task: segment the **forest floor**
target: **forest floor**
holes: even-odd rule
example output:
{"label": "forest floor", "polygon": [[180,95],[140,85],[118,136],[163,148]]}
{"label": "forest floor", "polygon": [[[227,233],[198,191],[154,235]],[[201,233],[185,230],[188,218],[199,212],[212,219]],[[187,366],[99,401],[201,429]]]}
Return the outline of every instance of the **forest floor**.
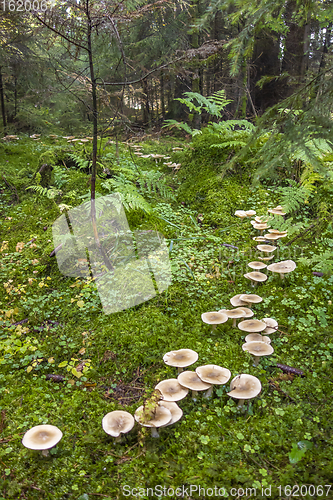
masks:
{"label": "forest floor", "polygon": [[[68,144],[67,140],[43,137],[37,141],[27,138],[0,145],[1,278],[0,293],[0,471],[0,499],[104,500],[167,498],[205,499],[210,498],[333,498],[332,417],[332,365],[333,347],[331,298],[333,278],[328,275],[315,276],[312,269],[297,260],[313,252],[312,233],[297,239],[291,236],[278,240],[275,261],[293,259],[297,268],[282,280],[277,274],[267,271],[268,280],[254,288],[244,274],[249,271],[248,262],[259,259],[254,237],[260,234],[250,225],[250,217],[242,221],[233,215],[236,209],[255,210],[260,216],[280,203],[278,192],[267,183],[253,187],[245,171],[220,176],[216,165],[212,165],[183,141],[170,138],[142,141],[143,154],[163,153],[182,166],[176,171],[150,158],[134,158],[132,147],[121,144],[118,166],[114,144],[102,144],[100,162],[110,170],[124,175],[139,169],[162,174],[173,191],[167,195],[133,184],[152,210],[128,210],[126,214],[132,230],[157,230],[165,236],[172,270],[172,283],[166,291],[141,304],[113,314],[105,314],[94,281],[90,278],[64,276],[59,270],[56,257],[50,255],[54,248],[52,226],[61,213],[58,205],[79,206],[89,191],[87,165],[77,163],[90,150],[88,145]],[[163,363],[164,353],[189,347],[198,353],[198,360],[189,370],[205,364],[215,364],[229,369],[232,377],[226,385],[216,386],[210,399],[199,393],[196,401],[189,395],[177,403],[184,413],[181,421],[160,430],[160,438],[152,438],[149,429],[136,425],[118,444],[102,430],[102,418],[110,411],[122,409],[132,414],[153,392],[155,385],[162,380],[176,377],[176,369]],[[270,336],[275,353],[261,358],[258,367],[253,366],[252,356],[242,350],[246,333],[225,322],[214,330],[200,318],[203,312],[232,308],[230,300],[235,294],[258,294],[264,299],[253,307],[256,319],[275,318],[279,329]],[[56,425],[64,435],[48,457],[24,447],[20,441],[27,430],[41,424]],[[227,396],[232,378],[245,373],[257,377],[263,386],[260,394],[239,409],[237,400]],[[55,154],[59,160],[52,185],[62,193],[36,192],[25,188],[36,184],[33,176],[46,154]],[[109,194],[99,177],[97,189],[102,195]],[[278,363],[303,371],[280,370]],[[185,151],[172,151],[177,146]]]}

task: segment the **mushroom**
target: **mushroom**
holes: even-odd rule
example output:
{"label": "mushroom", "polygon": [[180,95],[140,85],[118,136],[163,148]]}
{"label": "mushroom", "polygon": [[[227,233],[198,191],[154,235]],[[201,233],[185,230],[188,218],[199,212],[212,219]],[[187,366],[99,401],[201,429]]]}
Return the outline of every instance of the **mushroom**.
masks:
{"label": "mushroom", "polygon": [[267,240],[278,240],[281,236],[277,234],[273,233],[268,233],[264,235],[264,238]]}
{"label": "mushroom", "polygon": [[224,312],[228,317],[229,318],[233,320],[232,326],[235,327],[236,327],[236,319],[238,319],[246,316],[245,312],[241,309],[243,308],[235,308],[237,309],[229,310],[223,310]]}
{"label": "mushroom", "polygon": [[268,257],[264,257],[258,256],[259,259],[264,261],[268,261],[273,259],[274,257],[274,255]]}
{"label": "mushroom", "polygon": [[173,402],[178,401],[185,398],[188,393],[188,389],[182,386],[177,379],[168,379],[158,383],[155,388],[161,392],[163,401],[169,401]]}
{"label": "mushroom", "polygon": [[133,417],[130,413],[125,411],[118,410],[107,413],[102,420],[102,426],[104,431],[108,434],[116,438],[115,442],[121,442],[121,434],[124,434],[128,432],[133,428],[135,421]]}
{"label": "mushroom", "polygon": [[188,367],[197,361],[198,357],[198,353],[190,349],[179,349],[181,350],[171,351],[167,353],[163,356],[163,360],[167,365],[179,368],[178,369],[178,373],[182,372],[184,367]]}
{"label": "mushroom", "polygon": [[244,277],[251,280],[251,282],[252,286],[256,286],[258,282],[263,282],[267,280],[267,275],[258,271],[254,272],[252,272],[244,274]]}
{"label": "mushroom", "polygon": [[177,379],[180,384],[188,389],[192,390],[192,400],[196,401],[197,392],[205,390],[210,389],[211,385],[202,381],[196,372],[192,371],[184,371],[178,375]]}
{"label": "mushroom", "polygon": [[269,218],[269,216],[256,216],[254,220],[255,222],[260,223],[264,223],[268,222]]}
{"label": "mushroom", "polygon": [[287,261],[281,261],[277,263],[270,264],[267,268],[268,270],[272,272],[279,273],[282,280],[285,276],[285,274],[287,274],[291,272],[296,268],[296,264],[294,261],[290,260],[285,260]]}
{"label": "mushroom", "polygon": [[253,240],[258,242],[262,242],[266,241],[266,238],[263,236],[256,236],[258,237],[253,237]]}
{"label": "mushroom", "polygon": [[261,224],[256,223],[254,225],[253,223],[253,228],[259,230],[261,233],[262,234],[264,230],[269,228],[270,226],[267,225],[267,223],[259,223]]}
{"label": "mushroom", "polygon": [[238,210],[233,214],[238,217],[243,221],[244,218],[247,218],[247,213],[245,211],[241,210]]}
{"label": "mushroom", "polygon": [[263,318],[262,321],[267,325],[266,329],[262,332],[268,335],[277,331],[278,326],[278,322],[275,320],[271,318]]}
{"label": "mushroom", "polygon": [[39,425],[32,428],[25,433],[22,440],[22,443],[26,448],[34,450],[42,450],[42,456],[49,456],[49,449],[53,448],[60,440],[62,438],[63,434],[59,428],[55,426],[46,424],[47,425]]}
{"label": "mushroom", "polygon": [[230,299],[230,303],[235,307],[244,306],[242,305],[247,305],[247,302],[244,301],[240,299],[240,298],[242,294],[238,294],[236,295]]}
{"label": "mushroom", "polygon": [[249,211],[245,211],[246,215],[249,217],[256,215],[256,211],[254,210],[247,210]]}
{"label": "mushroom", "polygon": [[241,322],[238,324],[238,328],[243,331],[251,333],[255,333],[260,332],[266,329],[267,325],[262,321],[260,321],[255,319],[251,319],[249,320],[245,320]]}
{"label": "mushroom", "polygon": [[261,335],[262,334],[256,333],[251,333],[245,337],[245,340],[247,343],[252,342],[264,342],[268,344],[272,343],[271,342],[271,340],[269,337]]}
{"label": "mushroom", "polygon": [[224,323],[228,320],[228,316],[226,314],[218,312],[206,312],[208,313],[203,313],[201,316],[203,322],[212,326],[212,330],[216,329],[216,325]]}
{"label": "mushroom", "polygon": [[226,394],[232,397],[239,400],[238,407],[243,406],[246,401],[255,397],[261,392],[261,383],[259,379],[251,375],[246,374],[242,374],[237,376],[231,381],[230,388],[230,392]]}
{"label": "mushroom", "polygon": [[274,229],[269,229],[268,232],[273,234],[277,234],[281,237],[284,237],[288,235],[287,231],[281,231]]}
{"label": "mushroom", "polygon": [[240,300],[246,303],[247,306],[250,302],[250,304],[254,304],[262,302],[263,299],[258,295],[254,294],[241,294],[240,296]]}
{"label": "mushroom", "polygon": [[[280,206],[272,209],[268,209],[268,212],[274,215],[279,215],[283,216],[286,215],[286,212],[283,212],[282,207]],[[279,208],[280,207],[282,208]]]}
{"label": "mushroom", "polygon": [[140,425],[151,428],[151,436],[155,438],[159,438],[159,434],[157,428],[167,425],[169,423],[171,423],[172,417],[171,411],[164,406],[158,404],[152,412],[148,412],[148,416],[144,416],[145,410],[143,405],[136,410],[134,415],[135,419]]}
{"label": "mushroom", "polygon": [[231,372],[226,368],[221,367],[216,365],[204,365],[204,366],[197,367],[195,371],[202,381],[212,385],[207,391],[205,395],[207,398],[211,397],[213,389],[213,385],[223,385],[228,382],[231,376]]}
{"label": "mushroom", "polygon": [[257,245],[257,249],[265,253],[270,253],[276,250],[277,247],[276,246],[268,245]]}
{"label": "mushroom", "polygon": [[263,269],[267,267],[267,265],[261,262],[255,261],[251,261],[253,262],[248,263],[248,266],[253,269],[258,270]]}
{"label": "mushroom", "polygon": [[245,307],[241,307],[242,311],[246,314],[242,317],[247,318],[253,317],[254,313],[250,308]]}
{"label": "mushroom", "polygon": [[248,351],[250,354],[254,355],[254,362],[253,366],[258,366],[259,360],[260,362],[260,357],[265,356],[272,354],[274,350],[272,346],[265,342],[259,341],[260,342],[256,341],[252,342],[247,342],[243,344],[242,348],[244,351]]}
{"label": "mushroom", "polygon": [[183,412],[181,408],[175,402],[163,401],[159,401],[157,405],[162,406],[168,409],[171,413],[171,421],[166,424],[159,426],[161,427],[165,427],[171,425],[180,420],[183,414]]}

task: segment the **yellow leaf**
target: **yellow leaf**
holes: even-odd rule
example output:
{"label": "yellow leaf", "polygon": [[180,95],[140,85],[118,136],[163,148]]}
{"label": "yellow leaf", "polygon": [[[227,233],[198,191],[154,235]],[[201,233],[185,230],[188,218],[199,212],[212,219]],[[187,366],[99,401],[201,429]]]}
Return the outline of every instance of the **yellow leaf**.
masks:
{"label": "yellow leaf", "polygon": [[68,383],[72,385],[76,384],[74,383],[76,382],[72,379],[68,380]]}
{"label": "yellow leaf", "polygon": [[37,365],[37,361],[33,361],[32,363],[32,367],[35,367]]}
{"label": "yellow leaf", "polygon": [[75,368],[72,368],[71,373],[72,371],[72,373],[75,377],[80,378],[82,375],[82,373],[77,371]]}
{"label": "yellow leaf", "polygon": [[79,354],[83,354],[81,355],[85,354],[86,350],[84,346],[83,349],[82,347],[79,351]]}
{"label": "yellow leaf", "polygon": [[77,302],[78,307],[82,308],[84,305],[84,301],[80,300]]}
{"label": "yellow leaf", "polygon": [[32,371],[33,367],[32,366],[28,366],[27,369],[27,373],[30,373]]}
{"label": "yellow leaf", "polygon": [[55,358],[52,357],[48,358],[48,363],[54,363],[54,359]]}

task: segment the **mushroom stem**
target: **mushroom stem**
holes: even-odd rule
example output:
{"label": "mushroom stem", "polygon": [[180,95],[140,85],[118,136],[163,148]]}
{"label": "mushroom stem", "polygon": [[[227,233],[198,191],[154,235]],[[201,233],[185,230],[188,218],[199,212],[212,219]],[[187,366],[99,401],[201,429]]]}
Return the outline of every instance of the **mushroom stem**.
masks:
{"label": "mushroom stem", "polygon": [[217,326],[217,324],[212,324],[211,326],[213,331],[214,330],[215,330]]}
{"label": "mushroom stem", "polygon": [[252,287],[256,287],[257,283],[257,282],[251,280],[251,283]]}
{"label": "mushroom stem", "polygon": [[237,327],[236,320],[236,318],[234,318],[233,321],[232,325],[235,329]]}
{"label": "mushroom stem", "polygon": [[260,356],[254,356],[254,361],[253,366],[256,367],[258,366],[260,360]]}
{"label": "mushroom stem", "polygon": [[280,274],[280,278],[283,280],[285,276],[285,274],[281,273]]}
{"label": "mushroom stem", "polygon": [[178,367],[178,373],[182,373],[183,371],[183,367]]}
{"label": "mushroom stem", "polygon": [[206,392],[205,390],[204,396],[205,398],[209,398],[212,397],[213,389],[213,384]]}
{"label": "mushroom stem", "polygon": [[198,392],[194,390],[192,390],[192,397],[193,401],[197,401]]}
{"label": "mushroom stem", "polygon": [[115,438],[115,444],[119,443],[123,440],[122,439],[121,433],[119,436]]}
{"label": "mushroom stem", "polygon": [[44,450],[42,452],[42,456],[47,457],[49,456],[49,449]]}
{"label": "mushroom stem", "polygon": [[248,400],[244,399],[240,399],[239,401],[238,399],[238,405],[236,406],[240,407],[243,407],[245,402]]}
{"label": "mushroom stem", "polygon": [[151,427],[151,436],[154,438],[159,438],[160,436],[156,428],[155,427]]}

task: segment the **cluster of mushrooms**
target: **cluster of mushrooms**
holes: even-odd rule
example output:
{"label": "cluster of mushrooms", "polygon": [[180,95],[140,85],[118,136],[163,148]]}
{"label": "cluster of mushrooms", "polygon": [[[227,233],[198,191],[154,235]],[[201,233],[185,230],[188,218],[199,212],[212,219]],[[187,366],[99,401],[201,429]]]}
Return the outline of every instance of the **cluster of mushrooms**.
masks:
{"label": "cluster of mushrooms", "polygon": [[[181,419],[183,411],[176,403],[185,398],[191,389],[194,402],[199,391],[205,391],[205,397],[212,397],[213,385],[223,385],[227,383],[231,376],[230,370],[213,364],[200,366],[193,371],[182,370],[198,361],[198,353],[190,349],[182,349],[166,353],[163,358],[164,362],[169,366],[177,368],[179,377],[160,381],[155,388],[157,398],[156,402],[147,409],[144,404],[135,411],[134,418],[129,412],[118,410],[106,414],[102,420],[102,426],[105,432],[114,437],[116,442],[121,441],[121,435],[131,431],[136,421],[143,426],[151,428],[151,437],[159,437],[157,429],[171,425]],[[253,319],[254,314],[252,307],[263,300],[258,294],[238,294],[231,298],[230,302],[234,309],[222,309],[218,311],[202,313],[202,322],[210,325],[213,331],[219,325],[231,320],[233,328],[237,328],[247,333],[242,349],[253,355],[254,359],[253,366],[257,367],[261,357],[270,355],[274,352],[269,335],[275,332],[278,328],[278,322],[272,318]],[[256,270],[244,275],[254,286],[259,282],[267,281],[267,275],[259,271],[266,268],[270,271],[280,274],[281,279],[296,268],[296,263],[290,260],[267,265],[263,262],[272,259],[274,255],[266,255],[273,253],[277,247],[267,244],[261,244],[256,247],[262,254],[258,257],[261,261],[254,261],[249,263],[249,268]],[[43,455],[47,456],[50,449],[58,443],[62,437],[62,431],[53,425],[38,425],[26,432],[22,440],[22,444],[29,449],[41,450]],[[255,397],[261,392],[261,383],[259,379],[249,374],[240,374],[233,378],[230,384],[230,390],[227,394],[233,398],[238,399],[238,406],[243,406],[246,401]],[[255,216],[251,223],[255,229],[260,231],[261,235],[253,238],[256,242],[265,243],[285,237],[288,232],[269,229],[268,217],[258,217],[254,210],[245,211],[239,210],[234,214],[242,219]],[[279,206],[269,210],[268,213],[284,216],[283,208]],[[262,235],[264,230],[268,230],[267,234]],[[242,320],[237,324],[237,319]]]}
{"label": "cluster of mushrooms", "polygon": [[[156,163],[156,165],[158,161],[165,160],[170,160],[171,158],[170,156],[166,156],[162,154],[148,154],[144,155],[142,152],[142,146],[134,144],[131,146],[134,150],[134,154],[139,157],[147,159],[147,158],[154,159]],[[177,171],[181,167],[181,163],[175,163],[171,161],[162,163],[173,169],[173,171]],[[178,148],[176,147],[171,150],[174,152],[181,151],[184,149],[182,148]]]}

